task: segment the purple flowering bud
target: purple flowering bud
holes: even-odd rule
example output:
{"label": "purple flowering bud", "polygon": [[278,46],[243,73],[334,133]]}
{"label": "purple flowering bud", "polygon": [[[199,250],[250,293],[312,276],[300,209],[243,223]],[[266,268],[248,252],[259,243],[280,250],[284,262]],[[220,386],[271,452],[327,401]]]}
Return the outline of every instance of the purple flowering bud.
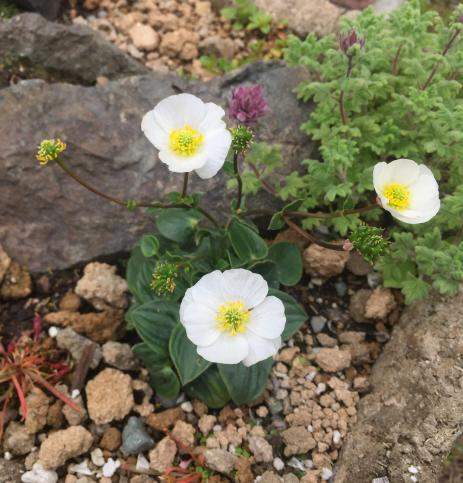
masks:
{"label": "purple flowering bud", "polygon": [[242,86],[238,87],[232,89],[232,99],[229,108],[229,116],[240,123],[249,126],[255,125],[259,119],[265,115],[269,110],[269,106],[264,96],[262,86],[258,84],[258,85],[246,87]]}
{"label": "purple flowering bud", "polygon": [[339,41],[341,49],[346,55],[349,55],[348,52],[350,48],[354,45],[359,45],[362,49],[365,44],[365,39],[359,37],[355,29],[352,29],[351,31],[345,34],[341,35]]}

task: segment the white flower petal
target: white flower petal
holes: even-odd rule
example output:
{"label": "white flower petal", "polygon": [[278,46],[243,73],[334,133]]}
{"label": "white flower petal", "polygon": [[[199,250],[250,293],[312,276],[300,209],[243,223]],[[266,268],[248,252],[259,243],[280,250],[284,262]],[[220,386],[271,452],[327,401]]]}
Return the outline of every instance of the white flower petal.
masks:
{"label": "white flower petal", "polygon": [[273,296],[267,296],[263,302],[254,308],[251,312],[251,317],[247,326],[250,331],[259,336],[268,339],[274,339],[280,336],[284,329],[286,321],[284,306],[281,300]]}
{"label": "white flower petal", "polygon": [[221,290],[221,285],[223,277],[223,273],[218,270],[215,271],[203,276],[193,287],[187,290],[187,291],[196,304],[204,305],[217,313],[221,304],[227,301],[224,296]]}
{"label": "white flower petal", "polygon": [[194,95],[186,93],[170,96],[158,103],[153,110],[156,121],[163,127],[165,131],[169,133],[186,125],[190,125],[197,130],[201,123],[204,119],[208,110],[203,101]]}
{"label": "white flower petal", "polygon": [[195,155],[190,157],[186,157],[178,155],[168,148],[168,149],[160,151],[158,155],[160,160],[164,163],[168,165],[169,170],[173,172],[180,173],[190,172],[196,169],[200,168],[206,163],[207,159],[205,155],[201,152]]}
{"label": "white flower petal", "polygon": [[250,335],[246,338],[249,345],[249,351],[247,357],[243,360],[243,364],[248,367],[275,355],[278,351],[281,345],[281,339],[282,338],[278,337],[274,339],[265,339],[260,337],[256,335]]}
{"label": "white flower petal", "polygon": [[384,173],[384,184],[395,183],[403,184],[408,186],[415,182],[418,177],[420,173],[419,166],[415,161],[407,159],[399,159],[388,163]]}
{"label": "white flower petal", "polygon": [[386,171],[387,163],[383,162],[379,162],[381,163],[377,163],[374,167],[373,174],[373,181],[374,187],[378,195],[382,192],[382,187],[386,184],[385,179],[385,175]]}
{"label": "white flower petal", "polygon": [[153,110],[145,114],[142,120],[141,127],[142,131],[151,143],[159,150],[168,149],[169,143],[169,135],[156,120],[154,114]]}
{"label": "white flower petal", "polygon": [[424,223],[428,221],[434,217],[438,212],[440,208],[440,201],[438,198],[430,209],[423,211],[412,210],[406,209],[408,210],[399,211],[392,209],[388,209],[394,217],[401,221],[405,223],[412,224],[417,224]]}
{"label": "white flower petal", "polygon": [[212,103],[206,103],[206,114],[204,118],[199,126],[199,131],[206,132],[210,130],[214,130],[219,128],[224,129],[226,126],[225,122],[221,119],[225,116],[225,111],[221,107],[216,104]]}
{"label": "white flower petal", "polygon": [[208,179],[216,175],[223,165],[225,161],[232,142],[231,132],[224,128],[220,128],[205,134],[204,145],[204,150],[203,152],[207,159],[206,163],[201,168],[196,169],[196,173],[203,179]]}
{"label": "white flower petal", "polygon": [[216,363],[231,364],[237,364],[247,357],[249,350],[249,346],[246,338],[240,334],[233,336],[223,333],[222,333],[218,339],[213,344],[206,346],[198,346],[197,350],[198,354],[208,361]]}
{"label": "white flower petal", "polygon": [[249,309],[254,308],[262,302],[268,293],[268,285],[264,278],[260,275],[244,269],[232,269],[223,272],[223,277],[221,281],[221,290],[227,302],[228,301],[241,301]]}
{"label": "white flower petal", "polygon": [[210,345],[219,337],[222,332],[218,329],[218,325],[216,319],[216,312],[210,308],[202,304],[198,304],[192,299],[191,294],[192,289],[188,289],[182,302],[180,308],[180,321],[185,328],[189,339],[196,345]]}

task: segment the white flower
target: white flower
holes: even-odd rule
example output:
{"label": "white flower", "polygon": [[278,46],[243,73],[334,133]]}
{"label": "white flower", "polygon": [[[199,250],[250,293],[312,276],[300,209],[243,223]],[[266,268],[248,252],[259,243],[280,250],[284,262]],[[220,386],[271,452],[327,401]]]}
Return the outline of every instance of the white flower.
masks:
{"label": "white flower", "polygon": [[159,151],[159,159],[168,166],[169,170],[173,172],[184,173],[195,170],[200,177],[204,179],[213,177],[223,165],[231,144],[231,135],[222,119],[225,113],[221,107],[213,103],[205,103],[196,96],[185,93],[168,97],[159,102],[152,110],[145,114],[141,126],[142,130],[148,139]]}
{"label": "white flower", "polygon": [[411,224],[424,223],[434,217],[440,209],[439,190],[438,185],[430,169],[423,165],[418,165],[415,161],[407,159],[399,159],[389,163],[381,162],[376,164],[374,168],[373,179],[374,186],[383,208],[391,213],[394,217],[403,222]]}
{"label": "white flower", "polygon": [[233,269],[222,272],[215,271],[204,276],[192,287],[187,290],[180,306],[180,321],[184,325],[188,337],[197,347],[198,354],[208,361],[226,364],[236,364],[242,362],[247,367],[276,354],[281,344],[281,337],[286,321],[283,302],[275,296],[268,296],[268,285],[261,275],[242,269]]}

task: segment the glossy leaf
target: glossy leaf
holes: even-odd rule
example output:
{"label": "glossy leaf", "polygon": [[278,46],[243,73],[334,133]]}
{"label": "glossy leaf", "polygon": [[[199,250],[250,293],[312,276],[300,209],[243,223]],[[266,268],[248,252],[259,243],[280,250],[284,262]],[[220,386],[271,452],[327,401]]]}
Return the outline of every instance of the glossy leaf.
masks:
{"label": "glossy leaf", "polygon": [[209,367],[211,363],[207,361],[198,355],[195,345],[187,337],[185,329],[181,323],[178,323],[172,332],[169,342],[169,350],[171,358],[174,363],[183,385],[185,385],[194,380],[204,372]]}
{"label": "glossy leaf", "polygon": [[307,314],[303,308],[293,297],[286,293],[275,289],[270,289],[268,294],[278,297],[283,303],[285,308],[286,324],[285,328],[282,334],[282,340],[288,340],[291,336],[295,334],[308,318]]}
{"label": "glossy leaf", "polygon": [[248,262],[265,258],[268,252],[268,248],[266,242],[250,227],[236,220],[231,224],[228,234],[233,248],[237,256],[244,262]]}
{"label": "glossy leaf", "polygon": [[140,247],[141,251],[144,257],[149,258],[155,256],[159,252],[160,244],[158,238],[153,235],[146,235],[141,238]]}
{"label": "glossy leaf", "polygon": [[267,282],[270,287],[278,289],[280,285],[280,281],[279,278],[276,264],[270,260],[265,260],[267,261],[257,263],[249,267],[252,272],[260,274]]}
{"label": "glossy leaf", "polygon": [[156,222],[159,232],[167,239],[180,243],[184,243],[190,240],[193,235],[194,230],[197,226],[202,217],[201,213],[193,209],[174,208],[170,209],[166,209],[159,212],[156,217]]}
{"label": "glossy leaf", "polygon": [[227,387],[222,379],[218,369],[216,365],[212,365],[207,370],[191,383],[185,386],[186,393],[192,398],[196,398],[202,400],[209,408],[221,408],[231,399]]}
{"label": "glossy leaf", "polygon": [[273,358],[269,358],[250,367],[245,367],[242,363],[238,364],[218,364],[219,372],[228,390],[232,399],[237,405],[246,404],[258,398],[265,389],[269,376],[270,371],[273,364]]}
{"label": "glossy leaf", "polygon": [[273,261],[276,265],[279,281],[286,286],[294,286],[300,281],[303,271],[303,264],[301,254],[298,248],[293,244],[289,242],[280,242],[272,244],[269,250],[268,258]]}

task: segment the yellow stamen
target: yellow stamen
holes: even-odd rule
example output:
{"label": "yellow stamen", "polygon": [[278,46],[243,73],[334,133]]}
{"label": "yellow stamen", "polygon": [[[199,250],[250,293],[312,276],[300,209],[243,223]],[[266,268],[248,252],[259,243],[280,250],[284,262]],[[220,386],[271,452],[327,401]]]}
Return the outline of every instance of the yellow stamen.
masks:
{"label": "yellow stamen", "polygon": [[233,336],[239,333],[244,333],[246,330],[246,325],[249,320],[251,315],[249,310],[245,307],[243,303],[239,301],[231,301],[220,306],[215,319],[220,323],[218,325],[219,329]]}
{"label": "yellow stamen", "polygon": [[170,135],[169,140],[170,148],[177,154],[182,156],[187,157],[194,155],[202,144],[204,139],[202,134],[188,125],[187,125],[182,128],[172,131]]}
{"label": "yellow stamen", "polygon": [[408,208],[410,205],[410,198],[411,194],[409,188],[405,185],[397,183],[391,183],[384,186],[383,191],[384,196],[388,201],[388,205],[397,210],[402,210]]}

